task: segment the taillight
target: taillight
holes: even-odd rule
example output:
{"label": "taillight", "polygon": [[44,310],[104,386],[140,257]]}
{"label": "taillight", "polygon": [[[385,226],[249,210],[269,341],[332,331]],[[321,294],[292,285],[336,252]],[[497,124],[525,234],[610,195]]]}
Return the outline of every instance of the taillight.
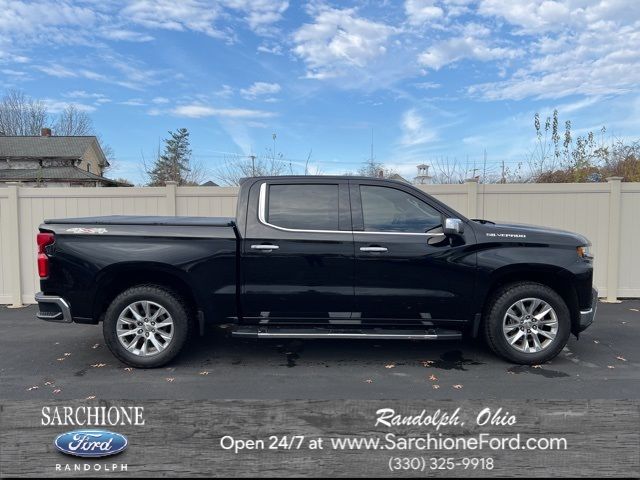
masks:
{"label": "taillight", "polygon": [[38,253],[37,260],[39,277],[44,278],[48,277],[49,273],[49,261],[48,257],[45,252],[45,247],[54,243],[55,241],[55,235],[52,233],[38,233],[37,236]]}

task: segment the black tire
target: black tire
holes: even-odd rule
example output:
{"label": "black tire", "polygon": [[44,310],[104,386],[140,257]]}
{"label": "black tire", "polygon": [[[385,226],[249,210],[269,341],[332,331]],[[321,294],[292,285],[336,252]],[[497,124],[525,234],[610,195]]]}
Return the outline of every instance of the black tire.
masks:
{"label": "black tire", "polygon": [[[484,315],[483,332],[488,345],[494,353],[514,363],[529,365],[541,364],[550,360],[557,356],[567,343],[570,335],[571,321],[569,309],[561,296],[552,289],[544,285],[531,282],[520,282],[507,285],[499,290],[490,300]],[[525,353],[510,345],[503,333],[503,320],[509,308],[520,299],[535,298],[545,301],[555,311],[558,323],[558,328],[555,338],[542,351]]]}
{"label": "black tire", "polygon": [[[178,355],[191,335],[193,328],[193,323],[189,317],[190,310],[182,297],[175,292],[165,287],[156,285],[140,285],[128,289],[121,293],[112,301],[107,310],[103,323],[103,333],[106,344],[115,357],[127,365],[138,368],[150,368],[159,367],[168,363]],[[120,315],[127,306],[135,302],[145,300],[154,302],[164,307],[173,319],[173,337],[165,349],[150,356],[141,356],[128,351],[120,342],[117,336],[117,322]]]}

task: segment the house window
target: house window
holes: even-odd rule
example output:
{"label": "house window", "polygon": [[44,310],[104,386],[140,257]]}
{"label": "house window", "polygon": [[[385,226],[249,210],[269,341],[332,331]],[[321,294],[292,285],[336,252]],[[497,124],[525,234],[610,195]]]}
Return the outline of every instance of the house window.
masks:
{"label": "house window", "polygon": [[87,163],[87,171],[90,172],[91,172],[91,163]]}

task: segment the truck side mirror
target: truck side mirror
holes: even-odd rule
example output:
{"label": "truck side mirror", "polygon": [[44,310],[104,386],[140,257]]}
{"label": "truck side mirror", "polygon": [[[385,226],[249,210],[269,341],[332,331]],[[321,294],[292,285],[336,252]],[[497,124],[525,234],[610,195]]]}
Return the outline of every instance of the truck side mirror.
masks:
{"label": "truck side mirror", "polygon": [[443,232],[447,235],[461,235],[464,231],[464,224],[462,220],[458,218],[446,218],[444,221]]}

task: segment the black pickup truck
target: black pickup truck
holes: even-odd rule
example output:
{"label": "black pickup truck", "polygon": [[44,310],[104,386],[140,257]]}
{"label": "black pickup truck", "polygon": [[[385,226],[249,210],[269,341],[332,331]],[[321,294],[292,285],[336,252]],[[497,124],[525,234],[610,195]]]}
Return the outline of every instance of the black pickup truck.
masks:
{"label": "black pickup truck", "polygon": [[541,227],[498,224],[484,220],[469,220],[424,192],[404,182],[358,177],[252,177],[241,182],[236,218],[116,216],[46,220],[37,237],[41,292],[37,294],[38,318],[49,321],[102,324],[106,343],[117,358],[134,367],[157,367],[170,361],[183,349],[191,333],[202,332],[207,323],[232,324],[234,336],[261,338],[455,339],[465,335],[484,338],[494,352],[514,363],[537,364],[555,357],[566,344],[571,333],[577,335],[594,321],[598,293],[592,287],[592,260],[589,241],[580,235]]}

